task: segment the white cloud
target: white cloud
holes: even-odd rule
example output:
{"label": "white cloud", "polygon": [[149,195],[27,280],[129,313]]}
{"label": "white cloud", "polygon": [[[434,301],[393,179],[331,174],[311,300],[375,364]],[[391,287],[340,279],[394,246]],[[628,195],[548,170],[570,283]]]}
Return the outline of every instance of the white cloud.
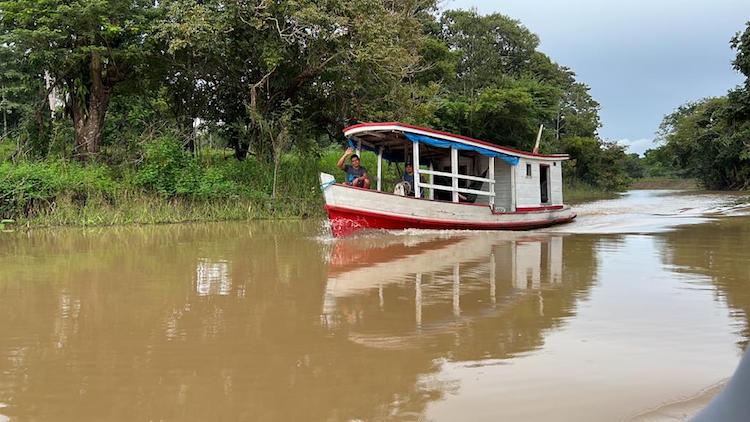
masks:
{"label": "white cloud", "polygon": [[656,148],[657,146],[653,139],[648,138],[644,138],[632,140],[625,138],[617,141],[618,144],[626,146],[628,153],[636,153],[642,156],[646,150]]}

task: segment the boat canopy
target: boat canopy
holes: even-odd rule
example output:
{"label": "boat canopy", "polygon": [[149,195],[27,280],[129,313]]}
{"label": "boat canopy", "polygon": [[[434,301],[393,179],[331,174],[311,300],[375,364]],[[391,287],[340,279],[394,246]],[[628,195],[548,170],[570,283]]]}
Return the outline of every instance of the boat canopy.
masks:
{"label": "boat canopy", "polygon": [[521,151],[462,136],[397,122],[386,122],[384,123],[365,123],[351,126],[344,129],[344,134],[348,138],[350,146],[367,150],[377,153],[382,153],[382,157],[389,161],[396,162],[406,161],[408,154],[405,145],[411,142],[420,144],[430,148],[420,154],[425,158],[434,155],[445,155],[445,149],[451,149],[476,153],[484,156],[498,158],[514,166],[518,164],[520,158],[529,158],[542,161],[561,161],[570,158],[565,154],[553,154],[547,155]]}
{"label": "boat canopy", "polygon": [[454,148],[458,150],[469,151],[473,151],[485,156],[500,158],[514,166],[519,163],[519,159],[517,156],[513,156],[500,152],[493,151],[486,148],[453,141],[443,140],[435,137],[405,132],[404,136],[409,140],[416,143],[420,143],[440,148]]}

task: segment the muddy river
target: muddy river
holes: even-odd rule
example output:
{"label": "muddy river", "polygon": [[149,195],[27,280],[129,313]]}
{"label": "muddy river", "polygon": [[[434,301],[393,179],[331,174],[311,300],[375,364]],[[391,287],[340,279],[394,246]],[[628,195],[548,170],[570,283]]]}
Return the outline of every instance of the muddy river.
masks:
{"label": "muddy river", "polygon": [[555,421],[680,420],[707,401],[734,371],[750,334],[750,199],[743,195],[634,190],[619,199],[582,204],[575,223],[537,232],[388,232],[334,241],[320,221],[195,224],[97,229],[50,229],[0,234],[0,421],[227,421],[472,420]]}

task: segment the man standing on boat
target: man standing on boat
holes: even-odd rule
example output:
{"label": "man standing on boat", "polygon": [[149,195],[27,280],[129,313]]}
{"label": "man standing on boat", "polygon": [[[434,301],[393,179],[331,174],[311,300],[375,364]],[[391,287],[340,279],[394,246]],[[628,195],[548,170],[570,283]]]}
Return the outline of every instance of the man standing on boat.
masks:
{"label": "man standing on boat", "polygon": [[[346,179],[345,184],[357,187],[361,187],[366,189],[370,189],[370,180],[366,169],[361,164],[359,156],[355,154],[353,149],[349,147],[338,161],[337,166],[346,173]],[[351,165],[345,164],[345,160],[351,155]]]}

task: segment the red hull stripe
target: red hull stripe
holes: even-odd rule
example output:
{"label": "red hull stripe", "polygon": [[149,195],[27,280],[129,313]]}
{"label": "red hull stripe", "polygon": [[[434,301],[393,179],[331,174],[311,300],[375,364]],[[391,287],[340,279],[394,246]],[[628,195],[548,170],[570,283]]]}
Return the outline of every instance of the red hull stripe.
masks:
{"label": "red hull stripe", "polygon": [[576,214],[561,218],[516,222],[493,223],[430,219],[351,209],[332,205],[325,205],[330,220],[334,236],[343,236],[362,229],[406,229],[410,228],[446,230],[450,229],[477,230],[524,230],[544,227],[569,222],[575,218]]}

